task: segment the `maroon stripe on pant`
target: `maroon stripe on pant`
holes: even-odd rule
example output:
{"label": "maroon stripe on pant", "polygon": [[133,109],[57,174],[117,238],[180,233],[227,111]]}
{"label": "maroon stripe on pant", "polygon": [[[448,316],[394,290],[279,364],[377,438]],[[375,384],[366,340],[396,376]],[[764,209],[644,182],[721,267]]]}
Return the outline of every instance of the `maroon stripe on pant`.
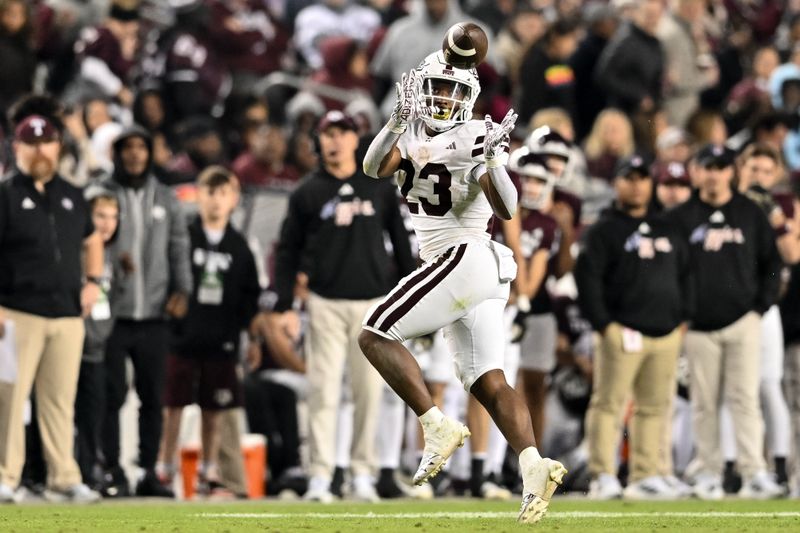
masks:
{"label": "maroon stripe on pant", "polygon": [[433,263],[429,264],[422,270],[399,287],[391,294],[387,298],[373,313],[367,321],[366,326],[375,327],[377,322],[381,315],[385,312],[400,299],[417,285],[423,281],[431,272],[437,268],[452,255],[453,248],[450,248]]}
{"label": "maroon stripe on pant", "polygon": [[453,271],[463,257],[467,244],[461,244],[457,249],[455,256],[451,262],[443,269],[439,272],[427,283],[414,292],[407,300],[396,309],[386,318],[378,329],[383,332],[387,332],[395,323],[409,312],[415,305],[444,279],[448,275]]}

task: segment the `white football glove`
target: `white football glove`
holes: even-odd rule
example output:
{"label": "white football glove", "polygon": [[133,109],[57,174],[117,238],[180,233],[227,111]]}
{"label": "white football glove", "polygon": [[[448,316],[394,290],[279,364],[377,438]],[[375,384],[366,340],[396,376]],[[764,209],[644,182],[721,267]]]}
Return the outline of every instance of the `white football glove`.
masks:
{"label": "white football glove", "polygon": [[418,76],[416,69],[412,69],[409,73],[402,74],[400,82],[396,83],[396,103],[391,115],[391,130],[396,133],[404,133],[408,123],[419,115],[419,97],[421,90],[421,80]]}
{"label": "white football glove", "polygon": [[509,140],[510,134],[513,129],[518,116],[513,109],[510,109],[499,125],[500,126],[496,128],[489,114],[485,115],[485,120],[486,134],[485,132],[483,151],[487,168],[495,168],[506,165],[508,161]]}

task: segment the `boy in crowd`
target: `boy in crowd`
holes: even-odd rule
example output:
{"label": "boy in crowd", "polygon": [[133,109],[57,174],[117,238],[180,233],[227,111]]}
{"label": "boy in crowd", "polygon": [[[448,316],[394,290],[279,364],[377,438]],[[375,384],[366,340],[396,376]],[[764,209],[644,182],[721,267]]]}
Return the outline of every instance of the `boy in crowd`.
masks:
{"label": "boy in crowd", "polygon": [[[202,439],[203,459],[200,474],[200,491],[209,494],[227,492],[220,482],[217,464],[220,442],[219,423],[222,410],[242,406],[242,393],[238,370],[240,330],[248,328],[257,312],[260,287],[255,260],[245,238],[230,225],[230,218],[239,198],[239,182],[235,175],[222,167],[214,166],[205,169],[198,177],[198,199],[199,217],[190,224],[191,259],[193,278],[193,289],[186,318],[175,324],[172,354],[168,357],[165,396],[166,413],[161,446],[159,472],[161,479],[169,482],[175,473],[174,461],[183,406],[197,402],[202,410]],[[258,350],[248,350],[248,354],[255,354]]]}
{"label": "boy in crowd", "polygon": [[104,259],[103,276],[99,279],[100,295],[85,320],[85,337],[75,404],[76,448],[76,457],[84,482],[91,487],[99,486],[102,479],[95,474],[98,464],[98,452],[101,444],[96,415],[105,409],[105,345],[113,327],[113,319],[108,296],[113,274],[109,244],[115,237],[119,219],[119,202],[116,194],[101,186],[89,186],[84,195],[90,205],[92,221],[103,242],[104,248]]}

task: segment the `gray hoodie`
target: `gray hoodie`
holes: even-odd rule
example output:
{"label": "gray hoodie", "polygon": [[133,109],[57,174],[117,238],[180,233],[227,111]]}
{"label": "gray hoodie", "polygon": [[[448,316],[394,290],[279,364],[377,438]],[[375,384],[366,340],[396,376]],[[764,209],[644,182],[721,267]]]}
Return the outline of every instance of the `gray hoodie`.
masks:
{"label": "gray hoodie", "polygon": [[113,304],[113,316],[118,319],[146,320],[163,318],[166,301],[171,293],[177,291],[189,295],[192,289],[188,233],[181,207],[173,191],[161,182],[148,170],[144,176],[126,176],[119,159],[119,151],[124,140],[134,136],[141,137],[150,145],[149,135],[140,128],[134,127],[122,132],[114,144],[115,163],[116,167],[113,177],[102,184],[117,194],[120,206],[120,216],[118,232],[111,249],[114,271],[118,273],[112,285],[110,298]]}

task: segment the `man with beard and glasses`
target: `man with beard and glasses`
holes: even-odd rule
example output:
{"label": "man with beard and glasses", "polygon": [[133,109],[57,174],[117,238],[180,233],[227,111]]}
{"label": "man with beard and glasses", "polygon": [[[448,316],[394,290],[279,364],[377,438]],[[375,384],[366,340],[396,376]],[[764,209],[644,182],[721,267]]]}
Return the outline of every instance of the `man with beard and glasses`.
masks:
{"label": "man with beard and glasses", "polygon": [[152,147],[150,135],[140,127],[134,126],[123,131],[113,144],[115,169],[112,177],[104,185],[119,197],[120,225],[111,253],[115,268],[121,273],[112,284],[110,299],[114,303],[112,311],[117,320],[106,347],[107,410],[103,426],[106,484],[104,491],[106,496],[123,496],[129,493],[128,482],[119,463],[120,447],[119,412],[125,401],[128,389],[125,361],[130,356],[134,368],[136,392],[141,403],[139,410],[139,465],[145,473],[137,485],[136,494],[140,496],[174,497],[173,492],[159,483],[155,470],[162,425],[162,402],[169,337],[166,319],[180,318],[186,313],[189,295],[192,290],[188,233],[183,213],[173,192],[152,174]]}
{"label": "man with beard and glasses", "polygon": [[56,171],[61,148],[61,126],[55,117],[29,115],[16,125],[13,147],[17,167],[0,186],[0,337],[6,349],[0,353],[0,502],[15,502],[21,494],[17,491],[25,459],[24,415],[26,402],[34,386],[38,405],[37,415],[48,471],[46,498],[51,501],[70,502],[95,502],[100,496],[81,482],[81,474],[73,455],[73,413],[84,335],[83,317],[88,314],[98,297],[103,269],[103,242],[93,225],[88,206],[79,190],[66,182]]}

